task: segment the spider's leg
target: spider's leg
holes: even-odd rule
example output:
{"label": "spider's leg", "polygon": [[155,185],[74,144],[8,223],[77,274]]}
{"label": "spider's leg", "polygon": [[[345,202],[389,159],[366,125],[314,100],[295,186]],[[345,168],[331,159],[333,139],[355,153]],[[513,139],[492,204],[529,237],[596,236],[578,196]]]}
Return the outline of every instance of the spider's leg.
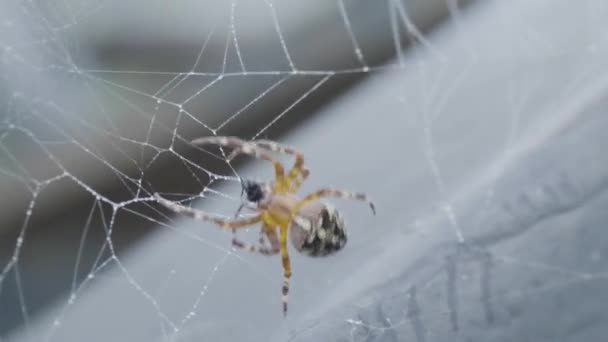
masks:
{"label": "spider's leg", "polygon": [[302,167],[301,172],[297,174],[295,178],[291,184],[291,192],[296,192],[304,182],[310,174],[310,170],[306,167]]}
{"label": "spider's leg", "polygon": [[[276,233],[273,229],[268,226],[264,224],[260,232],[259,245],[250,244],[250,243],[243,242],[237,239],[236,234],[233,238],[232,243],[235,247],[246,250],[253,253],[258,253],[269,256],[277,254],[280,250],[278,240]],[[270,246],[265,243],[267,242],[263,239],[265,235],[270,243]]]}
{"label": "spider's leg", "polygon": [[291,147],[267,140],[257,140],[252,142],[257,146],[275,152],[294,156],[295,160],[294,164],[287,175],[288,182],[291,184],[290,189],[293,192],[297,191],[301,185],[308,176],[310,172],[307,168],[304,167],[304,155],[299,151]]}
{"label": "spider's leg", "polygon": [[261,221],[261,215],[258,215],[242,219],[232,220],[222,218],[222,217],[211,215],[203,211],[198,210],[180,205],[166,199],[162,197],[158,194],[154,194],[155,199],[161,204],[167,208],[179,214],[191,217],[191,218],[204,221],[210,221],[223,228],[232,229],[239,228],[251,225]]}
{"label": "spider's leg", "polygon": [[287,243],[288,223],[279,226],[280,234],[279,243],[280,251],[282,259],[283,273],[282,299],[283,307],[283,311],[284,317],[287,313],[288,300],[289,286],[289,280],[292,274],[289,255],[288,254]]}
{"label": "spider's leg", "polygon": [[235,236],[232,240],[232,245],[237,248],[245,250],[252,253],[257,253],[262,254],[267,256],[271,256],[276,254],[280,251],[277,249],[273,249],[273,248],[262,243],[260,244],[254,244],[246,242],[240,240]]}
{"label": "spider's leg", "polygon": [[279,252],[280,250],[280,246],[279,239],[277,235],[275,227],[273,227],[265,223],[263,226],[263,230],[262,232],[267,239],[270,244],[271,248],[277,252],[275,254]]}
{"label": "spider's leg", "polygon": [[299,202],[291,208],[291,216],[295,215],[303,206],[310,202],[314,201],[323,197],[335,197],[347,199],[352,199],[362,201],[368,203],[373,213],[375,214],[375,205],[368,198],[366,194],[360,193],[356,193],[348,192],[336,189],[327,188],[323,188],[312,193],[306,196]]}
{"label": "spider's leg", "polygon": [[285,172],[282,164],[274,159],[264,150],[256,147],[256,145],[250,142],[244,141],[236,137],[209,136],[196,139],[191,142],[192,144],[200,146],[209,144],[213,144],[221,146],[229,147],[234,149],[228,157],[226,161],[230,161],[239,154],[245,154],[253,156],[257,158],[269,161],[273,164],[276,179],[284,177]]}

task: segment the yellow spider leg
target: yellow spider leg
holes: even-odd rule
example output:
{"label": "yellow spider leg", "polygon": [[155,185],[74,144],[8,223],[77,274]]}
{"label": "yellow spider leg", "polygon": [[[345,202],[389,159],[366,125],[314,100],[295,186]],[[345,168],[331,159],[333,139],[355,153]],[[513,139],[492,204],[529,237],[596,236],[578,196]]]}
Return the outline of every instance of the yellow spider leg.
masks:
{"label": "yellow spider leg", "polygon": [[316,191],[306,196],[290,209],[290,217],[292,217],[306,204],[319,199],[323,197],[335,197],[363,201],[368,203],[373,213],[375,214],[375,205],[368,198],[365,194],[361,193],[353,193],[335,189],[328,188],[324,188]]}
{"label": "yellow spider leg", "polygon": [[258,140],[253,142],[256,146],[261,147],[274,152],[282,153],[294,156],[295,160],[294,164],[286,176],[290,192],[296,192],[309,174],[309,170],[304,167],[304,157],[302,153],[291,147],[266,140]]}
{"label": "yellow spider leg", "polygon": [[273,250],[279,251],[280,247],[279,246],[279,239],[276,232],[275,226],[270,226],[266,223],[264,223],[262,228],[265,235]]}
{"label": "yellow spider leg", "polygon": [[175,212],[198,220],[209,221],[214,223],[222,228],[231,229],[241,228],[247,226],[260,222],[262,219],[262,215],[258,215],[238,220],[231,220],[208,214],[202,211],[180,205],[166,199],[157,194],[153,195],[158,202],[167,208]]}
{"label": "yellow spider leg", "polygon": [[289,255],[288,256],[287,240],[289,221],[272,215],[272,213],[268,211],[264,211],[261,215],[264,223],[264,230],[266,228],[269,239],[273,244],[273,238],[270,236],[274,236],[274,241],[276,241],[276,232],[273,227],[279,227],[279,237],[278,244],[282,260],[283,274],[282,296],[283,310],[284,317],[287,313],[289,286],[289,280],[292,274]]}
{"label": "yellow spider leg", "polygon": [[301,171],[295,177],[294,181],[291,183],[290,192],[296,192],[304,182],[307,178],[311,172],[306,168],[305,167],[301,169]]}
{"label": "yellow spider leg", "polygon": [[282,259],[283,275],[282,298],[283,307],[283,311],[284,317],[287,313],[288,300],[289,286],[289,280],[292,274],[289,255],[288,256],[287,242],[288,224],[283,224],[279,227],[280,231],[280,235],[279,240],[281,257]]}
{"label": "yellow spider leg", "polygon": [[[271,227],[264,223],[260,232],[259,244],[256,245],[238,240],[235,235],[232,241],[232,245],[237,248],[246,250],[253,253],[258,253],[269,256],[273,255],[278,254],[280,250],[279,245],[278,239],[276,235],[276,232],[273,227]],[[265,243],[264,236],[266,236],[270,244],[270,247]]]}

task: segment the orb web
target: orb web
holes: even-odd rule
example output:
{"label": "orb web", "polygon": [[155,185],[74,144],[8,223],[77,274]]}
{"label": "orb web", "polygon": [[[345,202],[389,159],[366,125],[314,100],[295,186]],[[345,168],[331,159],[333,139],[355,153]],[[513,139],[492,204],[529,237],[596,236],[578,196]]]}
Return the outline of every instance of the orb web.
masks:
{"label": "orb web", "polygon": [[[532,314],[521,309],[527,301],[552,310],[547,298],[557,298],[567,304],[584,291],[594,291],[606,281],[601,232],[593,228],[603,223],[590,212],[605,203],[606,168],[597,158],[598,127],[606,121],[583,104],[601,102],[606,41],[599,34],[607,7],[598,0],[578,5],[557,1],[553,15],[541,21],[543,4],[452,1],[379,1],[372,6],[358,1],[230,1],[184,2],[173,6],[145,2],[72,0],[63,2],[9,1],[0,6],[0,184],[2,196],[0,239],[0,315],[0,341],[96,339],[183,341],[206,337],[233,341],[250,337],[281,340],[413,340],[497,338],[508,321],[525,327]],[[314,175],[347,186],[365,185],[372,196],[393,187],[409,189],[396,197],[380,197],[379,221],[364,219],[351,209],[351,249],[325,263],[294,259],[293,316],[283,321],[279,308],[279,262],[231,249],[229,232],[172,215],[155,204],[153,193],[229,218],[240,204],[241,175],[270,180],[269,165],[243,169],[228,161],[225,149],[199,148],[188,143],[199,136],[238,134],[247,140],[287,136],[288,128],[304,118],[319,123],[289,137],[305,150]],[[378,84],[385,89],[378,103],[398,104],[363,116],[356,111],[369,105],[365,85],[352,91],[360,101],[326,103],[330,93],[359,81]],[[489,94],[497,106],[478,108],[472,98],[480,83],[497,90]],[[343,108],[339,115],[319,119],[306,111]],[[443,17],[441,25],[429,31],[425,10]],[[349,171],[330,170],[338,154]],[[600,315],[601,308],[579,309],[592,320]],[[560,29],[563,17],[570,19],[570,33]],[[546,99],[571,97],[564,106]],[[528,67],[508,69],[513,58]],[[484,35],[485,24],[495,29],[495,36]],[[353,151],[343,151],[345,139],[352,143]],[[545,247],[549,240],[558,245],[557,251]],[[560,76],[543,62],[559,66]],[[255,227],[243,235],[256,239]],[[150,243],[171,248],[150,249]],[[358,265],[356,273],[343,270]],[[326,148],[331,156],[317,155]]]}

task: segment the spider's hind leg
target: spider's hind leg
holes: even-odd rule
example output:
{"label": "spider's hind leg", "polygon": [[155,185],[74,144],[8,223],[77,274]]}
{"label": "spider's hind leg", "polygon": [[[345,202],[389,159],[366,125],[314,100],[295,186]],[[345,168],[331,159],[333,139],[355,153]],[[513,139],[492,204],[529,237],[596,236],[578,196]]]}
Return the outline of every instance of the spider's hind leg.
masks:
{"label": "spider's hind leg", "polygon": [[[241,249],[246,250],[253,253],[258,253],[269,256],[279,254],[280,250],[278,241],[275,230],[271,228],[265,224],[262,227],[257,245],[241,241],[236,236],[235,232],[237,231],[233,230],[233,234],[232,245],[237,248]],[[266,244],[265,236],[268,241],[270,245]]]}
{"label": "spider's hind leg", "polygon": [[281,258],[282,258],[283,274],[282,297],[283,309],[284,317],[287,313],[288,303],[288,298],[290,278],[292,274],[289,254],[288,253],[287,242],[288,224],[284,224],[279,227],[280,238],[279,238]]}

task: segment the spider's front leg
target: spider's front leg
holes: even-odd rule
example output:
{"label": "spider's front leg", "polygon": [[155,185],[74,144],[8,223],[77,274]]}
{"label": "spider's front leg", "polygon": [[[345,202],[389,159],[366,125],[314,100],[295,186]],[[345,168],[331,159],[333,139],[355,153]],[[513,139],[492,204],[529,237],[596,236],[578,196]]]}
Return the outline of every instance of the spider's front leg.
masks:
{"label": "spider's front leg", "polygon": [[274,159],[262,149],[257,148],[255,144],[250,142],[244,141],[236,137],[210,136],[192,140],[191,143],[199,146],[211,144],[232,148],[234,149],[227,158],[228,163],[237,155],[241,153],[253,156],[257,158],[269,161],[273,164],[275,175],[277,179],[283,178],[285,172],[282,164]]}
{"label": "spider's front leg", "polygon": [[269,157],[261,157],[262,153],[261,150],[286,154],[295,156],[295,161],[293,167],[285,177],[283,170],[281,173],[275,171],[276,182],[281,185],[275,190],[281,190],[289,192],[296,192],[311,172],[304,166],[304,158],[302,153],[291,147],[283,145],[267,140],[255,140],[257,141],[245,142],[239,147],[234,149],[227,158],[228,162],[232,160],[239,154],[246,154],[273,162],[273,164],[278,162]]}
{"label": "spider's front leg", "polygon": [[203,221],[210,221],[223,228],[230,229],[241,228],[260,222],[262,219],[261,215],[254,216],[236,220],[231,220],[209,214],[203,211],[198,210],[180,205],[166,199],[162,197],[158,194],[154,194],[155,199],[161,204],[167,208],[179,214],[191,217],[191,218]]}
{"label": "spider's front leg", "polygon": [[294,180],[291,184],[290,192],[296,192],[304,182],[310,174],[310,170],[306,167],[302,167],[299,173],[298,173],[294,176]]}
{"label": "spider's front leg", "polygon": [[294,164],[287,175],[287,180],[290,185],[290,192],[296,192],[308,176],[310,172],[304,165],[304,155],[299,151],[291,147],[267,140],[257,140],[252,142],[257,146],[271,151],[294,156],[295,160]]}

